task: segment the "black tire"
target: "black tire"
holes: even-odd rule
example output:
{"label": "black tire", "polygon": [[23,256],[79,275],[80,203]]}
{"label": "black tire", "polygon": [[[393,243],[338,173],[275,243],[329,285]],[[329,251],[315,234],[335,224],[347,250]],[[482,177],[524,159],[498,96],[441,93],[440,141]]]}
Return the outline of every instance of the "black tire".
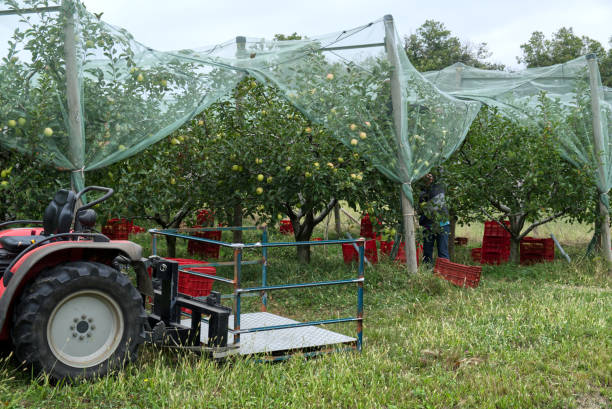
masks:
{"label": "black tire", "polygon": [[146,317],[142,304],[142,298],[126,276],[108,265],[92,262],[79,261],[61,264],[46,270],[25,290],[14,312],[11,334],[16,358],[33,366],[35,370],[45,372],[54,380],[91,379],[107,375],[111,371],[122,368],[124,364],[136,360],[138,347],[144,340],[144,324]]}

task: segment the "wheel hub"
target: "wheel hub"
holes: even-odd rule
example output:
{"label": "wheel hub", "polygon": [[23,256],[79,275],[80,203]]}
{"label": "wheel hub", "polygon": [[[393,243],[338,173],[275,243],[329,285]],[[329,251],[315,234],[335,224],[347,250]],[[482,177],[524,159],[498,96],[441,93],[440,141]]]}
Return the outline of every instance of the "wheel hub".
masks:
{"label": "wheel hub", "polygon": [[47,327],[47,338],[49,347],[57,359],[67,365],[74,367],[85,368],[93,366],[103,362],[111,356],[117,348],[124,332],[123,321],[123,315],[119,306],[113,298],[106,293],[96,290],[83,290],[67,296],[59,302],[51,314]]}

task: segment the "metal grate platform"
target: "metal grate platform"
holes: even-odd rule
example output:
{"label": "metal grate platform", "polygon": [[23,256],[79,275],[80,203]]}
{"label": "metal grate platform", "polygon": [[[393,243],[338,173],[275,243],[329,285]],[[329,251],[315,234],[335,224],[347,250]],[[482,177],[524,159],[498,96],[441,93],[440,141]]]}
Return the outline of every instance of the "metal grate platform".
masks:
{"label": "metal grate platform", "polygon": [[[340,344],[352,344],[356,342],[356,338],[350,337],[315,326],[281,329],[241,334],[240,339],[240,345],[238,353],[242,355],[248,355],[252,354],[288,352],[301,349],[322,347]],[[299,323],[294,320],[266,312],[240,314],[241,328],[245,329]],[[203,321],[201,325],[201,343],[206,344],[208,337],[208,323]],[[230,332],[228,336],[228,347],[234,344],[233,336]],[[228,327],[233,328],[234,317],[230,314]],[[190,327],[190,319],[183,319],[181,323]]]}

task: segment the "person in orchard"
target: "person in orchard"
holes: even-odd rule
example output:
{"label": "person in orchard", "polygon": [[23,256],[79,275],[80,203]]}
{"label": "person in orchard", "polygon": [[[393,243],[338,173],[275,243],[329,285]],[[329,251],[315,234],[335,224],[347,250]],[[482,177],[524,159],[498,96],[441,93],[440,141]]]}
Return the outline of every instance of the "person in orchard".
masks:
{"label": "person in orchard", "polygon": [[433,262],[433,255],[434,245],[437,244],[437,254],[438,258],[442,258],[449,259],[449,253],[448,246],[450,231],[450,225],[448,209],[446,205],[445,194],[445,189],[442,183],[437,182],[435,177],[432,173],[428,173],[424,178],[425,188],[420,196],[419,203],[419,214],[420,212],[419,224],[423,230],[423,252],[424,262],[430,264]]}

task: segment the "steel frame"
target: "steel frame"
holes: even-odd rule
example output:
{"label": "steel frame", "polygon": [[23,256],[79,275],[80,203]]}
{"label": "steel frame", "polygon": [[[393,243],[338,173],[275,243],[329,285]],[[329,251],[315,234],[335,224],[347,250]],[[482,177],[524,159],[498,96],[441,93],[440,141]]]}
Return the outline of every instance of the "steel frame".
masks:
{"label": "steel frame", "polygon": [[[234,337],[234,345],[240,345],[240,334],[291,328],[322,325],[335,323],[356,322],[357,328],[356,345],[347,349],[361,351],[363,343],[363,314],[364,264],[364,238],[336,240],[306,241],[298,242],[268,242],[268,234],[267,227],[244,226],[220,227],[173,229],[150,229],[149,232],[152,236],[152,254],[157,256],[157,244],[158,236],[166,236],[212,244],[233,249],[233,262],[207,262],[203,264],[182,265],[179,269],[180,272],[210,279],[233,286],[233,293],[229,296],[233,299],[232,314],[234,318],[234,328],[228,330]],[[240,317],[242,312],[241,297],[259,293],[261,298],[261,311],[266,313],[268,291],[318,287],[348,284],[357,284],[357,312],[356,316],[322,320],[309,321],[292,324],[265,326],[255,328],[241,329],[240,324]],[[268,248],[308,245],[314,246],[323,245],[340,245],[344,243],[350,243],[358,247],[358,277],[345,279],[276,285],[268,285]],[[261,241],[254,243],[231,243],[193,236],[188,233],[207,231],[254,231],[261,230]],[[243,287],[242,280],[242,265],[262,264],[261,286],[253,287]],[[204,274],[186,270],[191,267],[205,267],[233,267],[233,278]],[[243,253],[244,249],[262,249],[262,260],[243,260]],[[331,347],[330,352],[339,350]],[[286,356],[273,359],[286,359]]]}

